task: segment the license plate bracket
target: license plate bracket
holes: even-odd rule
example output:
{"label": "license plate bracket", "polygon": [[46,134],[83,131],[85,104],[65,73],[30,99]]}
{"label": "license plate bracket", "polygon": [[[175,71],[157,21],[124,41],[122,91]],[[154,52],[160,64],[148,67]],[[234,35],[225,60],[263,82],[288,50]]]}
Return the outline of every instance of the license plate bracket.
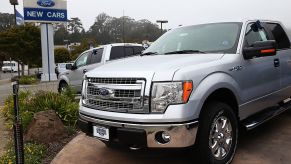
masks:
{"label": "license plate bracket", "polygon": [[109,128],[107,127],[96,125],[94,125],[93,128],[93,136],[99,138],[99,139],[109,141],[110,133]]}

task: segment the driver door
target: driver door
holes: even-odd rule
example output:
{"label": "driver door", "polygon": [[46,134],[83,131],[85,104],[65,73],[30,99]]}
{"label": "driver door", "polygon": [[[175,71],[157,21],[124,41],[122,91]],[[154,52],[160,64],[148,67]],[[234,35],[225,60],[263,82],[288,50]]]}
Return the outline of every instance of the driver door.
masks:
{"label": "driver door", "polygon": [[71,71],[70,74],[70,83],[73,88],[78,92],[81,92],[83,77],[86,70],[86,66],[88,65],[88,61],[90,52],[85,52],[78,58],[74,64],[74,65],[76,68],[76,69]]}
{"label": "driver door", "polygon": [[[251,59],[245,59],[243,62],[243,69],[239,72],[241,72],[240,76],[238,77],[242,91],[242,98],[243,104],[241,107],[241,117],[245,118],[261,111],[264,109],[274,106],[280,101],[280,97],[277,92],[280,88],[280,65],[277,65],[276,62],[279,58],[277,54],[274,56],[270,56],[258,57]],[[252,23],[248,25],[246,35],[245,33],[244,47],[251,47],[254,42],[259,41],[264,41],[271,40],[270,36],[265,29],[265,28],[254,31],[251,27]]]}

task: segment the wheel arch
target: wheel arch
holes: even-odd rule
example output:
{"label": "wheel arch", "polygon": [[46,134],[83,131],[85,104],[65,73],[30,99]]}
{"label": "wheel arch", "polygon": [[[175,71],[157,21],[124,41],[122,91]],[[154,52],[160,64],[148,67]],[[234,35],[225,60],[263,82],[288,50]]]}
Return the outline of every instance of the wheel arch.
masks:
{"label": "wheel arch", "polygon": [[233,77],[228,74],[222,72],[218,72],[211,75],[210,75],[201,81],[195,90],[191,98],[197,102],[196,108],[198,109],[195,112],[195,116],[196,118],[200,118],[201,113],[203,112],[206,104],[210,101],[218,101],[223,102],[227,104],[234,109],[235,114],[237,115],[239,120],[239,104],[241,104],[241,89],[236,81]]}
{"label": "wheel arch", "polygon": [[205,111],[205,106],[210,102],[216,101],[224,103],[228,105],[232,108],[238,119],[239,119],[239,104],[237,99],[235,95],[231,89],[225,88],[219,88],[212,92],[206,99],[203,104],[200,112],[199,117],[200,118],[203,113],[207,111]]}

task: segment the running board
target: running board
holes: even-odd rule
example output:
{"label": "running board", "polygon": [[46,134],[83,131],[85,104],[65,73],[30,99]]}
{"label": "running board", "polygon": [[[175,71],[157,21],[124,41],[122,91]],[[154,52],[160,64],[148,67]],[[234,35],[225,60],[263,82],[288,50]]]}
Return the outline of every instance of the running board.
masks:
{"label": "running board", "polygon": [[251,130],[257,127],[275,117],[284,112],[290,108],[291,108],[291,98],[289,101],[285,100],[276,107],[273,107],[265,110],[254,115],[247,119],[242,122],[244,126],[245,126],[247,130]]}

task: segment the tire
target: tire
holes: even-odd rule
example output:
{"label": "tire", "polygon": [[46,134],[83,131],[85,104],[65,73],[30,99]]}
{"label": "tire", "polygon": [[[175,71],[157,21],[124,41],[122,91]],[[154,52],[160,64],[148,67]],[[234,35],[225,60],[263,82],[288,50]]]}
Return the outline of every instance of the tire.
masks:
{"label": "tire", "polygon": [[61,93],[68,87],[68,84],[65,82],[61,82],[59,85],[58,92]]}
{"label": "tire", "polygon": [[197,144],[199,152],[199,156],[202,163],[216,164],[220,164],[231,163],[234,157],[237,145],[238,135],[238,123],[237,118],[232,108],[228,105],[224,103],[218,102],[210,102],[203,108],[203,112],[201,115],[200,124],[198,132]]}

